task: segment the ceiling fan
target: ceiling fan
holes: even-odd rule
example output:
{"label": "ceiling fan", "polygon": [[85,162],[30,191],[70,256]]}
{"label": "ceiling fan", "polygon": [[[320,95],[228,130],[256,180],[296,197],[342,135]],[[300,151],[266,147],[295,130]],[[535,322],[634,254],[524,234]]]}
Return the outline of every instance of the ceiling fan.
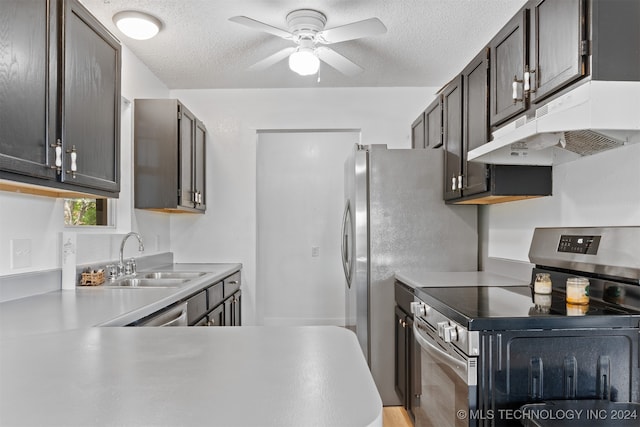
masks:
{"label": "ceiling fan", "polygon": [[387,30],[384,24],[377,18],[372,18],[325,30],[326,16],[317,10],[309,9],[297,9],[286,15],[288,30],[284,30],[264,23],[245,16],[237,16],[229,18],[230,21],[289,40],[293,41],[296,46],[287,47],[252,65],[249,69],[254,70],[263,70],[288,57],[290,68],[301,75],[311,75],[317,73],[320,60],[348,76],[352,76],[364,71],[361,67],[334,50],[324,45],[332,44],[385,33]]}

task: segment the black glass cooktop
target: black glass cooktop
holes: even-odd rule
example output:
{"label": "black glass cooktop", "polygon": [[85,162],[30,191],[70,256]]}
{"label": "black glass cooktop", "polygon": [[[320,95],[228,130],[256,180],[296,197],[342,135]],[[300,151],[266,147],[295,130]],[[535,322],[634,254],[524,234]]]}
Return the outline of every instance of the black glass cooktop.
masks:
{"label": "black glass cooktop", "polygon": [[538,328],[547,329],[555,328],[608,327],[637,327],[640,320],[640,312],[629,310],[596,300],[591,300],[589,305],[582,306],[566,304],[565,293],[555,290],[549,295],[534,295],[530,286],[501,287],[497,286],[487,286],[481,287],[471,286],[469,287],[444,287],[416,288],[415,293],[417,297],[446,316],[471,330],[526,329]]}

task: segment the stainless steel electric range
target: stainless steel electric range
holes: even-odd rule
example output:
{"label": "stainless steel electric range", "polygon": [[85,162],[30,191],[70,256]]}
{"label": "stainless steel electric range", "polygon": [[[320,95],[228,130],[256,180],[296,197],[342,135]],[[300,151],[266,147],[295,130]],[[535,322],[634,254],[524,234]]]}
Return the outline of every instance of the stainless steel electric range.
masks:
{"label": "stainless steel electric range", "polygon": [[540,228],[535,230],[529,253],[530,260],[534,265],[529,286],[437,287],[415,289],[415,301],[412,306],[416,344],[415,367],[416,427],[521,425],[532,416],[522,410],[534,404],[560,400],[565,401],[597,402],[599,408],[605,403],[640,402],[640,227],[610,227],[606,228]]}

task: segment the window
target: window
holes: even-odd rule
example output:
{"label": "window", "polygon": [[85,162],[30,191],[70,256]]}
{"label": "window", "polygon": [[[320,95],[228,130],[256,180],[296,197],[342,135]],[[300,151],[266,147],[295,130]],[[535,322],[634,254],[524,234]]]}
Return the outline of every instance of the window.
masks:
{"label": "window", "polygon": [[64,199],[64,218],[65,226],[104,226],[113,225],[110,219],[109,212],[111,211],[108,199],[76,198],[78,199]]}

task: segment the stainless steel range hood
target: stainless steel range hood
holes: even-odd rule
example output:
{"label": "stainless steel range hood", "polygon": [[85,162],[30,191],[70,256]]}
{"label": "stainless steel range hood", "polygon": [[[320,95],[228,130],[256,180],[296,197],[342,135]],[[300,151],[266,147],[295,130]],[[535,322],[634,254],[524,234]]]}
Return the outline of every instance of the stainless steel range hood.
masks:
{"label": "stainless steel range hood", "polygon": [[549,165],[562,163],[607,150],[640,141],[640,82],[592,81],[586,82],[567,93],[538,108],[533,117],[523,116],[493,132],[493,140],[468,153],[468,160],[491,164],[536,165]]}

